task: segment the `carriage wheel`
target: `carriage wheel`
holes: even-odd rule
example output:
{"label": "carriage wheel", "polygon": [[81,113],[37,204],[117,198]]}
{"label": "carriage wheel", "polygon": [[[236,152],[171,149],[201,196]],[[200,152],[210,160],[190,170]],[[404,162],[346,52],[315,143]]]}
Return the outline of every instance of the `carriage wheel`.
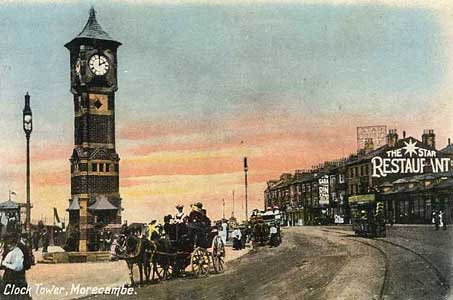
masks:
{"label": "carriage wheel", "polygon": [[191,263],[192,271],[195,276],[206,276],[209,274],[210,260],[211,255],[208,251],[202,248],[196,248],[192,254],[191,259]]}
{"label": "carriage wheel", "polygon": [[223,273],[224,271],[224,261],[223,257],[217,256],[213,256],[212,258],[213,262],[213,266],[216,273]]}
{"label": "carriage wheel", "polygon": [[223,273],[224,269],[224,268],[225,247],[222,238],[219,236],[217,236],[213,239],[212,244],[212,260],[214,269],[216,273]]}

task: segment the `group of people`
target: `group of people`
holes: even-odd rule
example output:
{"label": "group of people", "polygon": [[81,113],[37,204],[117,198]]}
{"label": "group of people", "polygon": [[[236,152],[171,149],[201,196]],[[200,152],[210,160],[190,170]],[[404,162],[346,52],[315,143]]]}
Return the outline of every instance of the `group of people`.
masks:
{"label": "group of people", "polygon": [[251,225],[251,224],[246,225],[243,230],[238,226],[235,227],[232,233],[233,242],[232,246],[234,250],[240,250],[246,247],[245,246],[246,242],[252,242],[252,247],[255,248],[255,244],[261,244],[263,237],[259,235],[265,234],[266,236],[264,240],[268,239],[268,245],[271,247],[277,247],[281,243],[280,226],[278,226],[276,222],[273,222],[268,226],[264,223],[261,223],[262,227],[264,226],[269,228],[264,233],[260,230],[256,230],[251,226],[256,226],[256,224]]}
{"label": "group of people", "polygon": [[155,241],[163,238],[167,238],[171,240],[179,240],[190,239],[194,240],[195,244],[204,244],[206,247],[206,236],[210,233],[211,225],[211,221],[207,215],[207,211],[203,207],[203,203],[198,202],[190,206],[190,210],[186,215],[183,205],[176,205],[176,212],[174,216],[170,214],[163,217],[163,224],[154,219],[149,222],[145,229],[139,228],[139,230],[132,230],[124,223],[121,232],[123,234],[131,234]]}

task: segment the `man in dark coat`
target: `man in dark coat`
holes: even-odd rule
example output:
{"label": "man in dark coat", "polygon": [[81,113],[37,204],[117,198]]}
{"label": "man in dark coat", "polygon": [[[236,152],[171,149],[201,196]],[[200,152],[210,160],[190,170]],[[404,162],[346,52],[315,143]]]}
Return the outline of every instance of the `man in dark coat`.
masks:
{"label": "man in dark coat", "polygon": [[42,252],[44,253],[48,252],[49,240],[49,234],[46,228],[43,233],[42,238],[43,247]]}
{"label": "man in dark coat", "polygon": [[36,250],[34,251],[38,251],[39,243],[39,233],[36,229],[35,231],[33,231],[32,238],[32,242],[33,248]]}

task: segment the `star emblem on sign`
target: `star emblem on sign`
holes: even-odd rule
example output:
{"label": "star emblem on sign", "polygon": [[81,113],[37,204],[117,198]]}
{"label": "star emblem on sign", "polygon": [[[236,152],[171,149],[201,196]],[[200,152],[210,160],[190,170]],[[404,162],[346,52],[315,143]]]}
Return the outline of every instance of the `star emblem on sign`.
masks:
{"label": "star emblem on sign", "polygon": [[409,142],[404,141],[405,146],[403,147],[402,147],[405,151],[404,155],[405,155],[409,154],[410,157],[412,157],[412,154],[417,154],[417,149],[419,149],[420,148],[416,146],[416,141],[409,140]]}

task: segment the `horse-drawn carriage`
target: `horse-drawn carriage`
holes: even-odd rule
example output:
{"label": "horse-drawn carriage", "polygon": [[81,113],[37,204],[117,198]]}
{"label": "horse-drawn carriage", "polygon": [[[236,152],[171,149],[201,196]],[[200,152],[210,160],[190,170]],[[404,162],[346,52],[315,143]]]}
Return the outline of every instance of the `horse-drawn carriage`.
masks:
{"label": "horse-drawn carriage", "polygon": [[254,244],[263,245],[267,244],[269,242],[270,228],[269,224],[260,216],[252,216],[250,219],[251,230],[253,232],[251,233]]}
{"label": "horse-drawn carriage", "polygon": [[382,213],[379,204],[376,209],[373,204],[365,203],[367,204],[357,204],[352,207],[352,226],[353,230],[357,236],[374,238],[377,237],[386,237],[386,225],[385,220]]}
{"label": "horse-drawn carriage", "polygon": [[152,235],[149,240],[144,233],[141,238],[129,233],[122,233],[112,247],[112,254],[118,258],[123,259],[127,262],[130,272],[131,283],[134,284],[132,268],[134,264],[137,264],[140,272],[140,282],[143,282],[143,270],[147,282],[152,278],[152,280],[167,280],[173,277],[191,274],[194,276],[206,276],[212,271],[219,273],[223,272],[224,268],[225,247],[223,241],[216,231],[210,228],[204,228],[198,224],[182,223],[172,224],[166,223],[164,234],[160,235]]}

